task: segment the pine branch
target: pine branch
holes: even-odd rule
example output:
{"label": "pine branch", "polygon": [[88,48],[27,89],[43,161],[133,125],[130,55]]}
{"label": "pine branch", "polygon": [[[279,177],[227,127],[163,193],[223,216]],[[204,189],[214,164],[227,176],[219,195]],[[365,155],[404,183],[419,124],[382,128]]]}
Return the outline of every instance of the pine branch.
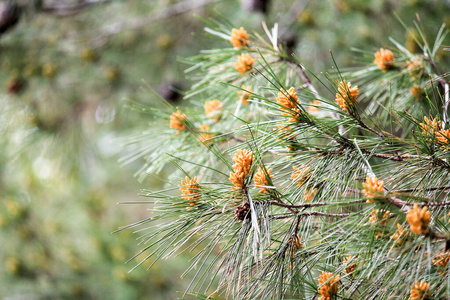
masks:
{"label": "pine branch", "polygon": [[[295,59],[287,58],[277,48],[277,25],[270,31],[265,25],[266,39],[255,33],[251,36],[243,28],[230,30],[229,26],[212,21],[207,32],[232,44],[234,48],[216,49],[204,52],[191,61],[200,75],[189,96],[195,105],[183,122],[170,125],[174,132],[165,146],[168,151],[177,151],[177,169],[182,176],[199,176],[202,182],[183,183],[180,198],[156,196],[164,203],[159,209],[173,221],[165,228],[170,234],[158,242],[173,245],[172,250],[157,245],[156,253],[167,251],[171,255],[177,251],[198,247],[211,235],[211,241],[195,258],[189,270],[196,270],[196,276],[205,265],[208,272],[216,268],[220,275],[217,291],[224,291],[226,297],[247,298],[296,298],[307,299],[326,294],[325,287],[336,277],[336,284],[342,284],[333,297],[370,299],[405,298],[417,279],[426,278],[434,287],[445,282],[436,275],[435,260],[449,240],[446,209],[450,204],[444,192],[450,187],[442,184],[447,181],[449,165],[447,158],[450,144],[443,137],[450,133],[433,119],[424,118],[423,111],[433,109],[433,101],[438,102],[440,95],[428,95],[430,101],[421,103],[421,110],[409,111],[416,99],[408,95],[415,66],[422,72],[422,60],[414,60],[400,44],[395,43],[402,57],[397,57],[389,50],[381,49],[358,70],[338,75],[342,82],[347,78],[362,78],[364,94],[360,107],[365,109],[360,115],[355,104],[359,90],[348,82],[348,95],[343,95],[341,83],[337,88],[338,96],[331,100],[321,97],[306,68]],[[217,111],[206,111],[195,109],[204,106],[203,99],[214,97]],[[217,246],[219,254],[210,266],[205,260]],[[207,139],[211,144],[204,147],[202,134],[216,133]],[[207,211],[220,214],[205,221]],[[312,74],[334,97],[334,91]],[[413,81],[422,84],[426,79],[417,75]],[[308,104],[308,99],[314,99],[326,105]],[[396,187],[427,187],[390,190],[389,185]],[[198,234],[201,238],[190,246],[188,242]],[[169,229],[179,224],[189,224],[175,231]],[[299,87],[308,91],[298,97]],[[260,62],[253,59],[256,52],[261,56]],[[335,79],[326,75],[327,80],[334,85]],[[232,164],[228,155],[236,151]],[[220,119],[211,120],[211,115],[221,115]],[[409,59],[406,67],[397,65]],[[185,116],[177,111],[174,115]]]}

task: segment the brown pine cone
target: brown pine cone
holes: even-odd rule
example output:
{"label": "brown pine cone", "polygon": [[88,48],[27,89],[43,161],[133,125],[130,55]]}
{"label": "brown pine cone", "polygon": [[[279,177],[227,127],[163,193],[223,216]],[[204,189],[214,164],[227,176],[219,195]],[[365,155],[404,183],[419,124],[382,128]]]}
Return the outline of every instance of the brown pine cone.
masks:
{"label": "brown pine cone", "polygon": [[235,214],[237,219],[242,221],[246,219],[250,219],[251,218],[250,209],[250,205],[249,203],[245,203],[242,205],[237,207],[235,211]]}

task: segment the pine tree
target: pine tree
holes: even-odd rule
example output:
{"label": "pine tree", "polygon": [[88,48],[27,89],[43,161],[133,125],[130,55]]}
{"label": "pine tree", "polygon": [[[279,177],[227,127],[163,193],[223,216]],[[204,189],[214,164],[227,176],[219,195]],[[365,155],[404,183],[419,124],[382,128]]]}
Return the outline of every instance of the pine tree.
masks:
{"label": "pine tree", "polygon": [[192,65],[187,71],[195,83],[185,97],[191,101],[192,107],[176,108],[161,100],[161,108],[151,108],[132,103],[133,108],[149,113],[153,121],[147,133],[129,140],[135,149],[127,158],[145,157],[146,163],[141,170],[144,176],[157,174],[170,163],[175,167],[165,190],[143,192],[155,213],[148,218],[123,228],[138,228],[146,257],[136,267],[148,259],[156,260],[187,251],[195,252],[189,272],[195,274],[189,295],[205,299],[205,293],[212,297],[211,285],[218,294],[231,299],[261,299],[284,298],[307,299],[449,299],[448,281],[450,252],[449,213],[450,127],[448,119],[449,87],[446,61],[441,52],[447,32],[443,25],[432,42],[424,35],[420,21],[415,24],[418,35],[414,38],[421,52],[413,53],[391,38],[391,46],[373,50],[359,50],[362,67],[342,70],[335,64],[333,71],[319,76],[309,72],[296,56],[291,56],[279,41],[277,24],[270,30],[264,25],[265,36],[208,19],[206,32],[229,43],[224,48],[210,49],[187,61]]}

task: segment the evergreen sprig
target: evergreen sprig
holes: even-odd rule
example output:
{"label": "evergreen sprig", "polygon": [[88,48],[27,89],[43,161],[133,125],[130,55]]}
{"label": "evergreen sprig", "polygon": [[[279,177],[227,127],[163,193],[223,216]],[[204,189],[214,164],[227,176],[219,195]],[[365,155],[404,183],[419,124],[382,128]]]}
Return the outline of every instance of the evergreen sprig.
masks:
{"label": "evergreen sprig", "polygon": [[175,108],[167,105],[163,108],[148,110],[154,116],[150,131],[131,141],[135,150],[125,159],[147,158],[142,173],[155,174],[171,163],[176,168],[167,183],[168,189],[155,192],[143,191],[151,200],[154,216],[123,228],[135,228],[144,247],[142,252],[155,261],[186,251],[196,253],[187,272],[195,273],[189,295],[205,299],[198,291],[213,294],[211,286],[217,284],[213,291],[235,299],[267,299],[271,298],[322,299],[444,299],[450,297],[448,274],[450,252],[450,241],[448,209],[450,135],[447,113],[449,99],[446,66],[436,57],[448,31],[441,27],[432,47],[417,23],[419,47],[424,53],[412,53],[395,40],[392,48],[372,52],[362,51],[362,67],[342,71],[335,65],[335,71],[326,75],[324,80],[310,73],[297,57],[288,56],[278,41],[277,26],[270,30],[265,27],[267,37],[208,20],[207,33],[234,45],[205,51],[187,61],[193,65],[188,71],[195,83],[185,97],[193,103],[191,108]]}

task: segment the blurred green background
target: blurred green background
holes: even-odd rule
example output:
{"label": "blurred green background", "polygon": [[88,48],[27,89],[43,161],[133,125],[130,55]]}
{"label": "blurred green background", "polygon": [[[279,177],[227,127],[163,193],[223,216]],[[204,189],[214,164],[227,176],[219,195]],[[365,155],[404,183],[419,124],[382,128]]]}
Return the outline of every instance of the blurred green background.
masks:
{"label": "blurred green background", "polygon": [[[328,71],[332,65],[329,50],[333,53],[338,64],[343,67],[357,64],[357,57],[350,51],[353,47],[375,52],[379,48],[389,44],[389,35],[406,45],[411,52],[419,50],[394,15],[394,11],[411,29],[418,13],[426,32],[435,35],[442,23],[449,24],[450,1],[424,0],[341,0],[281,1],[232,0],[76,1],[25,0],[21,1],[0,1],[0,67],[0,263],[0,298],[9,299],[176,299],[189,283],[189,278],[179,278],[193,254],[186,254],[157,264],[148,272],[144,266],[127,273],[143,256],[124,264],[140,249],[131,230],[110,234],[117,228],[149,216],[147,205],[115,205],[119,202],[142,200],[138,195],[141,188],[160,189],[162,184],[149,178],[139,183],[134,175],[141,162],[124,165],[117,161],[126,154],[123,147],[124,137],[140,133],[148,124],[147,116],[125,109],[124,104],[130,100],[152,106],[156,101],[150,89],[157,91],[175,105],[189,105],[181,100],[180,93],[189,88],[190,82],[184,78],[183,71],[186,67],[177,58],[196,54],[200,49],[231,46],[225,42],[204,37],[203,22],[197,17],[228,19],[234,26],[262,32],[261,22],[265,21],[269,26],[279,21],[280,35],[307,67],[316,72]],[[267,4],[265,13],[259,6]]]}

